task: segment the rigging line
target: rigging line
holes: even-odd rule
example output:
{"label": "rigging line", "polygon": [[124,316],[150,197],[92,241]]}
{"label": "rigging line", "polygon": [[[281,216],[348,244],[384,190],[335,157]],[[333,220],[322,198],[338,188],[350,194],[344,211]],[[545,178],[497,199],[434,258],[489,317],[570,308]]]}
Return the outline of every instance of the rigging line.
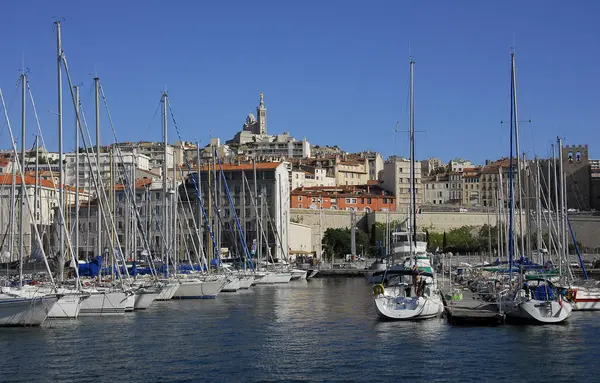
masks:
{"label": "rigging line", "polygon": [[[154,113],[151,121],[148,126],[149,130],[151,131],[152,124],[154,123],[156,116],[160,108],[160,106],[162,102],[162,96],[160,101],[159,99],[159,103],[158,101],[157,107]],[[164,142],[164,133],[162,137],[163,139]]]}
{"label": "rigging line", "polygon": [[[152,268],[154,267],[150,254],[150,246],[145,233],[141,230],[142,226],[141,218],[138,212],[134,192],[135,194],[135,189],[136,182],[135,178],[131,184],[127,172],[124,167],[124,162],[122,153],[120,147],[116,145],[116,151],[123,168],[123,175],[124,191],[126,188],[129,197],[134,208],[137,226],[141,233],[143,244],[148,252],[148,259]],[[114,125],[106,97],[102,86],[100,83],[100,91],[105,107],[107,115],[115,143],[118,142]],[[118,171],[120,168],[118,165],[117,167]],[[135,164],[131,165],[135,167]],[[117,175],[121,177],[121,174]]]}
{"label": "rigging line", "polygon": [[240,238],[242,242],[245,255],[250,259],[251,259],[246,243],[245,235],[241,227],[237,214],[235,210],[235,205],[233,202],[226,179],[224,174],[223,169],[222,163],[217,151],[216,146],[213,155],[217,158],[221,173],[221,175],[225,188],[225,190],[229,200],[236,224],[240,234]]}
{"label": "rigging line", "polygon": [[[207,264],[207,259],[204,252],[204,249],[200,246],[202,242],[200,238],[200,232],[199,225],[203,224],[200,222],[197,223],[193,212],[191,215],[193,223],[194,230],[196,231],[196,235],[199,243],[198,247],[200,252],[197,252],[196,255],[197,255],[199,264]],[[186,194],[186,199],[191,213],[192,210],[190,199],[190,195],[187,187],[185,188]],[[185,179],[185,174],[183,168],[181,168],[182,179]],[[197,248],[196,247],[195,242],[193,247]],[[185,210],[181,209],[183,210],[185,217]],[[183,202],[181,200],[182,204],[183,206]],[[199,256],[201,252],[201,257]],[[183,144],[182,147],[183,150]]]}
{"label": "rigging line", "polygon": [[[18,169],[22,169],[21,166],[19,156],[17,155],[18,151],[14,139],[4,99],[0,88],[0,101],[4,112],[4,116],[6,120],[8,128],[11,138],[12,147],[15,154],[15,161]],[[55,282],[51,272],[45,252],[43,248],[43,244],[38,230],[37,225],[33,225],[34,230],[36,239],[40,247],[43,256],[44,262],[50,278],[52,286],[56,288]],[[28,212],[29,211],[30,220],[35,222],[33,211],[31,207],[31,203],[29,198],[25,198]],[[25,177],[21,176],[21,185],[24,191],[26,188]]]}
{"label": "rigging line", "polygon": [[[207,215],[205,209],[198,186],[194,177],[190,177],[197,195],[207,228],[217,256],[220,261],[220,250],[219,250]],[[172,119],[178,136],[181,141],[183,141],[177,124],[175,120],[174,114],[171,105],[170,100],[167,100],[170,114]],[[188,159],[186,155],[184,155],[185,162],[188,169],[191,173],[191,167],[189,163]],[[201,170],[199,167],[197,170],[199,175]]]}
{"label": "rigging line", "polygon": [[[110,212],[110,206],[108,206],[108,199],[102,178],[95,172],[91,172],[91,179],[93,180],[94,188],[96,189],[98,206],[98,214],[102,213],[105,218],[103,222],[107,233],[117,233],[114,216]],[[71,97],[76,115],[76,119],[81,123],[80,115],[76,103],[73,85],[69,70],[65,53],[63,51],[61,57],[67,77]],[[80,123],[80,129],[79,131],[87,154],[85,157],[87,161],[87,164],[91,170],[92,166],[89,153],[88,146],[82,125]],[[112,253],[113,259],[113,267],[118,260],[113,246],[109,246],[109,254]],[[123,277],[120,272],[120,268],[117,268],[117,274],[120,280],[123,281]],[[120,240],[117,235],[115,243],[120,249],[121,247]],[[125,292],[125,285],[121,283],[121,287]],[[99,168],[99,160],[96,163]],[[128,280],[130,276],[127,274]],[[89,129],[88,131],[88,138],[89,136]]]}
{"label": "rigging line", "polygon": [[[7,111],[7,112],[9,115],[14,105],[17,98],[18,92],[19,94],[19,90],[16,86],[14,92],[11,102],[9,104]],[[5,120],[2,125],[0,127],[0,137],[1,137],[7,125],[7,123]]]}
{"label": "rigging line", "polygon": [[[43,147],[45,147],[45,141],[43,135],[39,118],[32,91],[28,80],[25,85],[26,85],[34,114],[35,120],[39,135],[39,138],[41,142]],[[78,257],[74,250],[73,245],[71,241],[70,236],[66,229],[66,225],[62,225],[66,235],[67,245],[69,249],[72,259],[75,255],[78,261]],[[52,181],[52,187],[54,195],[54,201],[58,200],[58,193],[56,189],[54,179],[54,175],[51,167],[48,167]],[[63,205],[63,201],[59,201],[58,206],[60,217],[61,222],[65,223],[65,214]],[[78,287],[81,287],[79,279],[78,267],[74,267],[77,279]],[[59,185],[59,187],[64,188],[65,185]],[[35,178],[39,177],[36,173]]]}

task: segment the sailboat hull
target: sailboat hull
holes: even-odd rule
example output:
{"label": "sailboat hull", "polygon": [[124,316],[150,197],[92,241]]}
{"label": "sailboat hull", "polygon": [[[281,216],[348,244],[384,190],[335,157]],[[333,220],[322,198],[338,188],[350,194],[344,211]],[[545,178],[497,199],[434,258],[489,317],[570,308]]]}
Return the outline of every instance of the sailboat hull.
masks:
{"label": "sailboat hull", "polygon": [[137,291],[136,290],[134,308],[135,310],[146,309],[153,303],[160,294],[161,290],[154,288],[144,288]]}
{"label": "sailboat hull", "polygon": [[58,299],[56,296],[48,296],[33,298],[15,298],[14,297],[0,297],[0,327],[15,326],[39,326],[43,324],[46,319],[48,314]]}
{"label": "sailboat hull", "polygon": [[135,307],[136,295],[138,294],[129,292],[128,294],[127,292],[127,297],[125,307],[125,312],[130,312],[134,311]]}
{"label": "sailboat hull", "polygon": [[179,283],[175,282],[170,282],[166,284],[165,284],[155,300],[157,300],[161,301],[168,300],[172,299],[174,295],[177,291],[179,288]]}
{"label": "sailboat hull", "polygon": [[127,295],[123,292],[91,292],[90,296],[82,302],[79,314],[81,316],[95,316],[118,315],[124,314],[127,302]]}
{"label": "sailboat hull", "polygon": [[291,271],[293,272],[292,273],[291,280],[306,280],[307,278],[307,270],[303,270],[295,269]]}
{"label": "sailboat hull", "polygon": [[600,310],[600,289],[596,288],[573,288],[572,291],[573,296],[572,300],[573,304],[573,310],[585,311],[589,311]]}
{"label": "sailboat hull", "polygon": [[236,277],[231,277],[229,282],[227,282],[221,291],[226,292],[235,292],[240,289],[241,283],[240,278]]}
{"label": "sailboat hull", "polygon": [[563,301],[548,301],[528,300],[515,304],[506,311],[506,316],[508,321],[517,321],[541,324],[557,324],[565,321],[571,316],[572,306],[569,302]]}
{"label": "sailboat hull", "polygon": [[51,309],[48,314],[48,318],[61,319],[74,319],[78,317],[81,307],[81,303],[89,296],[81,294],[67,294],[61,296]]}
{"label": "sailboat hull", "polygon": [[226,281],[216,280],[218,281],[182,280],[176,293],[174,294],[173,299],[214,299],[222,289]]}
{"label": "sailboat hull", "polygon": [[52,307],[48,313],[47,317],[55,319],[75,319],[79,314],[81,303],[88,295],[80,293],[76,290],[65,288],[60,288],[57,290],[43,286],[32,286],[26,285],[19,288],[7,288],[3,291],[9,292],[12,295],[30,299],[43,297],[56,294],[58,298],[57,302]]}
{"label": "sailboat hull", "polygon": [[380,318],[386,320],[418,320],[434,318],[440,315],[443,311],[443,303],[439,300],[432,298],[425,298],[421,297],[415,298],[397,298],[385,296],[379,296],[374,299],[377,312]]}
{"label": "sailboat hull", "polygon": [[283,273],[267,272],[265,276],[254,282],[258,285],[271,284],[280,284],[289,283],[292,277],[292,273]]}
{"label": "sailboat hull", "polygon": [[240,289],[247,289],[251,287],[254,282],[254,276],[242,276],[244,277],[240,277]]}

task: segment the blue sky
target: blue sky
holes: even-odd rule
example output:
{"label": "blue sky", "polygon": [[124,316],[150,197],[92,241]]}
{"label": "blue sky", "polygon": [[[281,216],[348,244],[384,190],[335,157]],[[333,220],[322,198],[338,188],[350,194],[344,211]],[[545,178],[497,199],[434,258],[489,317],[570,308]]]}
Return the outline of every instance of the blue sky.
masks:
{"label": "blue sky", "polygon": [[[547,156],[550,142],[560,134],[568,144],[590,144],[590,157],[599,158],[600,80],[597,71],[600,54],[599,2],[595,1],[380,1],[179,1],[60,2],[11,0],[3,3],[0,18],[2,57],[0,61],[0,85],[8,102],[14,130],[19,131],[20,118],[19,93],[15,86],[24,58],[48,148],[57,149],[56,42],[53,20],[65,17],[62,25],[63,43],[74,83],[82,85],[82,98],[88,119],[93,120],[93,73],[97,72],[106,93],[119,141],[161,140],[160,114],[153,119],[162,91],[166,86],[184,139],[207,142],[210,134],[228,140],[240,129],[248,113],[254,112],[261,92],[265,92],[269,133],[291,132],[296,138],[306,137],[312,144],[338,145],[349,151],[374,149],[385,155],[408,155],[407,133],[394,133],[397,120],[401,131],[408,129],[408,99],[409,53],[415,58],[415,126],[418,131],[416,149],[418,159],[437,155],[445,161],[460,156],[479,163],[508,154],[508,126],[499,123],[509,119],[510,47],[516,45],[518,84],[519,120],[533,120],[521,126],[522,149],[533,155]],[[74,123],[72,106],[65,80],[64,123],[64,150],[74,149]],[[33,145],[34,119],[29,106],[27,146]],[[103,110],[103,145],[113,141]],[[2,119],[0,140],[8,148],[8,133]],[[174,140],[177,134],[171,129],[169,136]]]}

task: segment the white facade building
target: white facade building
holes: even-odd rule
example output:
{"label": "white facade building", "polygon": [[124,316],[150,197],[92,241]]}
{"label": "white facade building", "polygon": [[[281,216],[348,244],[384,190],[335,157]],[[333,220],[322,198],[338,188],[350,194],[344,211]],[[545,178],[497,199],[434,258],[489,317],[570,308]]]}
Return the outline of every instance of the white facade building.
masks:
{"label": "white facade building", "polygon": [[470,161],[462,159],[455,159],[450,161],[449,165],[450,169],[450,172],[463,172],[464,169],[472,166],[472,164]]}
{"label": "white facade building", "polygon": [[[392,156],[384,164],[382,184],[380,185],[387,190],[393,192],[396,197],[396,210],[401,211],[406,210],[410,202],[411,181],[410,160],[402,157]],[[420,162],[414,161],[415,171],[415,183],[417,204],[421,203],[423,198],[421,180],[421,166]]]}
{"label": "white facade building", "polygon": [[[123,166],[130,173],[133,166],[140,171],[145,172],[150,171],[151,159],[147,156],[136,151],[125,151],[121,148],[121,157],[118,156],[116,149],[113,153],[109,152],[104,152],[100,153],[100,177],[105,185],[111,180],[111,169],[116,184],[123,177],[122,172],[118,169]],[[79,184],[81,188],[87,191],[91,191],[95,190],[93,178],[91,172],[96,172],[96,157],[95,153],[90,153],[91,173],[86,153],[79,153]],[[75,186],[76,181],[76,153],[65,153],[66,167],[66,184]]]}
{"label": "white facade building", "polygon": [[426,204],[444,204],[449,202],[451,194],[450,191],[450,184],[448,175],[439,175],[437,176],[428,177],[422,179],[423,203]]}
{"label": "white facade building", "polygon": [[335,186],[335,178],[327,176],[327,170],[322,168],[312,168],[308,169],[300,168],[296,168],[291,171],[291,191],[301,187],[330,186]]}

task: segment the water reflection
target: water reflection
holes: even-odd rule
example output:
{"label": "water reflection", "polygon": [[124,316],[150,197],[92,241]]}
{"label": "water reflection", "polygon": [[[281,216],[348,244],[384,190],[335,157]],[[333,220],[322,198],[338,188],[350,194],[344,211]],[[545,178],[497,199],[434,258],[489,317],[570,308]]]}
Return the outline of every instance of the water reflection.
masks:
{"label": "water reflection", "polygon": [[0,361],[1,381],[121,381],[138,382],[175,380],[182,381],[389,381],[577,381],[590,378],[587,373],[600,353],[598,314],[574,313],[570,322],[563,326],[505,326],[494,328],[472,328],[450,327],[442,318],[415,322],[380,322],[377,318],[370,287],[360,279],[319,279],[282,286],[264,286],[232,294],[222,294],[215,300],[157,302],[146,311],[119,317],[87,317],[72,321],[52,321],[48,327],[28,329],[0,329]]}

